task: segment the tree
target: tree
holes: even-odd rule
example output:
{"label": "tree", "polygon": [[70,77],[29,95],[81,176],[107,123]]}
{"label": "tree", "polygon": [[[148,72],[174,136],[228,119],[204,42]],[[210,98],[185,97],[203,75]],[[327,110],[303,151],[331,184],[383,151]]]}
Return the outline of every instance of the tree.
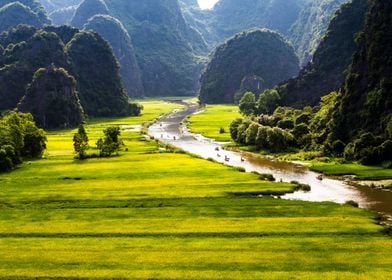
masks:
{"label": "tree", "polygon": [[270,89],[263,92],[260,96],[257,103],[257,112],[260,114],[271,114],[277,108],[279,100],[280,100],[280,96],[277,90],[274,89]]}
{"label": "tree", "polygon": [[85,129],[83,125],[81,124],[78,129],[78,132],[74,134],[73,140],[74,144],[74,148],[76,155],[77,153],[77,158],[81,159],[85,159],[86,157],[86,151],[89,147],[88,141],[89,141],[86,130]]}
{"label": "tree", "polygon": [[243,115],[247,116],[252,115],[255,113],[256,107],[256,101],[255,94],[251,92],[246,92],[241,99],[239,105],[240,111]]}
{"label": "tree", "polygon": [[105,135],[104,139],[100,138],[97,142],[97,146],[100,151],[100,156],[103,157],[109,157],[114,153],[118,153],[118,152],[123,144],[123,143],[119,137],[121,133],[119,127],[117,126],[113,126],[104,130]]}

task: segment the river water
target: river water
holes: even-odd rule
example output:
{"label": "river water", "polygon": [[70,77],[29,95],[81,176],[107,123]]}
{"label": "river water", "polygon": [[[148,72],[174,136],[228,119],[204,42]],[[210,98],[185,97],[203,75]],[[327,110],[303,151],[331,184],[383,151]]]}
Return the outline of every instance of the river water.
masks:
{"label": "river water", "polygon": [[320,174],[310,171],[308,167],[301,164],[283,161],[279,161],[275,159],[245,152],[228,151],[222,149],[223,144],[197,134],[189,132],[183,122],[186,117],[199,112],[199,106],[191,104],[186,106],[185,109],[173,111],[171,114],[162,118],[149,128],[149,135],[163,142],[174,146],[207,159],[210,158],[227,165],[245,168],[247,172],[255,171],[259,173],[266,173],[273,174],[277,181],[282,181],[286,182],[297,181],[311,186],[311,192],[304,192],[300,191],[282,196],[285,199],[294,199],[319,202],[324,201],[329,201],[339,203],[343,203],[350,200],[356,201],[360,207],[375,211],[384,214],[388,223],[392,223],[392,192],[363,186],[353,186],[343,181],[327,178],[319,179]]}

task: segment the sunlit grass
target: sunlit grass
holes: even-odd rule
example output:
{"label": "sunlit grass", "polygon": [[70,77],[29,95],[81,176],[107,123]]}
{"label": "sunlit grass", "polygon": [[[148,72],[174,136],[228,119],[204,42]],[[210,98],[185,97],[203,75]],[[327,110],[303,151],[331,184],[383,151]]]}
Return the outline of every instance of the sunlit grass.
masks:
{"label": "sunlit grass", "polygon": [[[346,205],[281,200],[264,194],[278,194],[293,190],[291,184],[260,181],[257,175],[239,172],[232,168],[184,154],[161,152],[156,141],[145,141],[140,133],[122,130],[122,137],[128,150],[120,152],[120,156],[104,159],[75,160],[72,149],[72,136],[75,130],[51,131],[48,136],[48,149],[44,159],[25,163],[16,171],[0,175],[0,279],[6,279],[63,277],[105,279],[111,278],[168,279],[389,279],[392,272],[391,238],[382,233],[382,228],[375,221],[375,214]],[[144,101],[145,109],[143,116],[134,118],[91,120],[87,127],[92,147],[97,138],[102,137],[102,129],[109,125],[132,125],[151,120],[180,106],[150,100]]]}
{"label": "sunlit grass", "polygon": [[[189,121],[189,126],[192,132],[198,133],[210,138],[214,139],[218,141],[224,141],[226,142],[231,141],[230,130],[230,123],[236,118],[242,117],[241,116],[237,105],[207,105],[203,112],[192,116]],[[222,134],[219,130],[223,127],[224,131]]]}
{"label": "sunlit grass", "polygon": [[341,176],[342,175],[355,175],[356,178],[362,180],[375,180],[392,179],[392,169],[386,169],[380,166],[366,166],[354,163],[341,164],[334,162],[332,163],[313,163],[311,167],[312,170],[323,173],[327,175]]}

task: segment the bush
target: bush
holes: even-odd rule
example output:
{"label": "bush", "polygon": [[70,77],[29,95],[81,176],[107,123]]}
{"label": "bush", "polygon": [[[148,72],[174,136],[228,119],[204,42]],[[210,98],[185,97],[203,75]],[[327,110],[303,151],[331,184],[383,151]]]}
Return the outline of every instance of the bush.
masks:
{"label": "bush", "polygon": [[268,130],[272,128],[265,126],[259,126],[258,129],[255,141],[255,143],[259,149],[266,148],[264,149],[269,148],[269,145],[267,137],[268,135]]}
{"label": "bush", "polygon": [[293,129],[294,127],[294,123],[292,119],[282,119],[284,120],[280,120],[277,125],[279,128],[286,129]]}
{"label": "bush", "polygon": [[245,133],[246,134],[245,143],[248,145],[255,145],[256,143],[256,141],[258,130],[260,126],[258,123],[252,122],[247,129]]}
{"label": "bush", "polygon": [[233,121],[232,122],[230,125],[230,131],[231,137],[235,142],[238,136],[238,127],[242,124],[243,120],[244,119],[238,118]]}
{"label": "bush", "polygon": [[358,208],[359,206],[360,205],[356,202],[352,200],[348,200],[350,201],[346,201],[345,204],[348,205]]}
{"label": "bush", "polygon": [[100,151],[100,156],[103,157],[109,157],[113,154],[118,152],[123,144],[123,143],[119,137],[121,133],[119,127],[117,126],[113,126],[104,130],[104,132],[105,136],[103,140],[102,138],[97,141],[97,146]]}
{"label": "bush", "polygon": [[345,148],[346,146],[344,142],[340,140],[337,140],[333,142],[331,147],[335,155],[340,157],[341,155],[342,157],[345,151]]}
{"label": "bush", "polygon": [[260,174],[259,179],[261,180],[268,181],[272,181],[270,182],[276,181],[276,180],[272,174]]}
{"label": "bush", "polygon": [[220,135],[221,134],[224,134],[225,132],[225,130],[222,126],[219,130]]}

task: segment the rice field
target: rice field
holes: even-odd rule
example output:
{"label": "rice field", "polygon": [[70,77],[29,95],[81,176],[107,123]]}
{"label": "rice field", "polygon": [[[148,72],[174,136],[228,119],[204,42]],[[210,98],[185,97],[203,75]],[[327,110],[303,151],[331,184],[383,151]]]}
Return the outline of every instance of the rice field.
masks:
{"label": "rice field", "polygon": [[87,127],[92,147],[104,127],[113,124],[125,126],[122,136],[127,148],[118,157],[77,161],[73,159],[72,144],[73,130],[49,132],[48,149],[44,159],[27,162],[14,172],[0,175],[0,279],[54,279],[111,279],[115,278],[144,279],[390,279],[392,274],[392,238],[384,233],[385,229],[377,224],[375,214],[346,205],[282,200],[268,195],[292,191],[293,185],[261,181],[256,174],[243,173],[229,167],[185,154],[163,151],[155,141],[146,141],[140,133],[128,129],[130,125],[141,124],[179,106],[151,100],[145,103],[144,116],[133,118],[92,120]]}
{"label": "rice field", "polygon": [[[229,142],[231,141],[230,130],[230,123],[236,118],[242,117],[241,116],[237,105],[206,105],[206,106],[201,113],[192,116],[189,120],[189,127],[191,130],[193,132],[201,134],[209,138],[215,139],[216,141]],[[219,129],[223,128],[224,132]]]}

